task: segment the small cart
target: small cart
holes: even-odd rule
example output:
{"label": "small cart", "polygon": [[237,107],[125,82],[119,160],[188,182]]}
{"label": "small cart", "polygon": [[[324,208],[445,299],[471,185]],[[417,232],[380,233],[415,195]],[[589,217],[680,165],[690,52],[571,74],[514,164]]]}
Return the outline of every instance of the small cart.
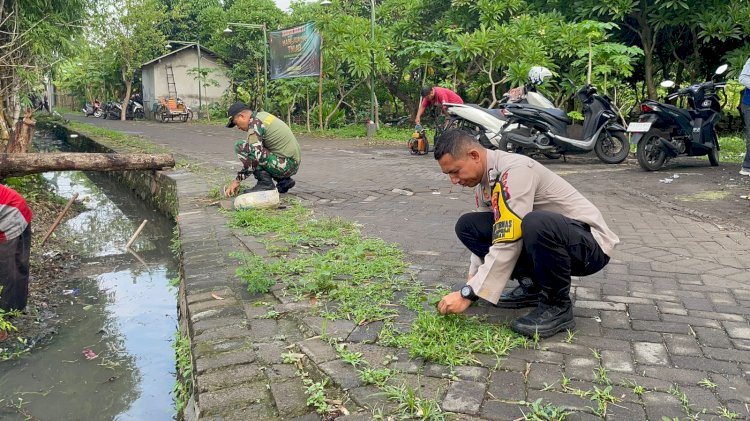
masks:
{"label": "small cart", "polygon": [[172,121],[176,121],[185,122],[193,118],[193,111],[183,103],[181,99],[167,98],[160,98],[159,100],[154,102],[152,110],[156,120],[163,122]]}

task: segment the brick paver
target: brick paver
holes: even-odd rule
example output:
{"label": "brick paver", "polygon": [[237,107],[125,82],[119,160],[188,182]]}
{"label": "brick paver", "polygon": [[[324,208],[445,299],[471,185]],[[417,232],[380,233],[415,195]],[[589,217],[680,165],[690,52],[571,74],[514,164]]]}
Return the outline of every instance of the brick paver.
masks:
{"label": "brick paver", "polygon": [[[658,182],[659,174],[640,173],[633,165],[607,166],[581,158],[567,163],[545,161],[595,203],[622,240],[603,272],[573,281],[577,333],[570,342],[562,334],[541,342],[541,350],[516,349],[497,371],[492,360],[484,367],[463,367],[463,375],[452,377],[435,364],[401,358],[392,366],[401,368],[421,390],[429,391],[443,409],[462,414],[460,419],[515,419],[530,411],[523,403],[538,399],[574,410],[576,419],[603,419],[595,401],[570,391],[604,389],[606,385],[595,383],[602,370],[608,374],[617,402],[609,405],[605,418],[626,420],[674,418],[718,419],[718,411],[725,408],[743,419],[750,417],[750,353],[750,237],[726,223],[652,202],[633,182],[625,186],[619,177],[639,178],[643,186]],[[203,420],[219,415],[227,419],[317,419],[288,364],[279,364],[277,356],[291,345],[342,388],[349,390],[351,415],[339,419],[370,419],[376,407],[386,412],[394,407],[371,386],[363,386],[352,367],[341,362],[332,346],[314,337],[321,327],[319,320],[292,316],[305,310],[290,311],[278,320],[259,319],[250,302],[261,300],[287,306],[280,295],[250,297],[232,273],[237,263],[228,253],[239,250],[258,251],[258,244],[226,227],[224,215],[197,199],[212,187],[201,173],[177,173],[185,279],[184,289],[191,326],[198,387],[192,415]],[[472,209],[474,200],[472,190],[451,185],[431,157],[412,157],[403,148],[365,147],[358,142],[302,139],[303,161],[293,194],[318,211],[362,223],[364,233],[401,244],[421,281],[429,285],[451,286],[465,278],[469,256],[456,239],[452,228],[458,216]],[[228,181],[236,167],[230,144],[242,134],[211,126],[140,123],[83,120],[121,130],[136,131],[204,166],[220,169]],[[381,357],[388,351],[367,343],[375,339],[374,333],[351,325],[329,323],[326,330],[373,356]],[[480,312],[503,316],[503,310],[487,307]],[[211,291],[220,291],[224,300],[212,300]],[[644,388],[642,395],[632,393],[636,385]],[[563,377],[573,386],[561,386]]]}

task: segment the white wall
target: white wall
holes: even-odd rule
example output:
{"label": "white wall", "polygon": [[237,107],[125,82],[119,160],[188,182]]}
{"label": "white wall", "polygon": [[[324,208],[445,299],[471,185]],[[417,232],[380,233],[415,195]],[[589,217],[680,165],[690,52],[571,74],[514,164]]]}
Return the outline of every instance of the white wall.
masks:
{"label": "white wall", "polygon": [[[193,47],[182,50],[172,55],[163,58],[159,61],[150,64],[142,69],[144,90],[144,106],[150,110],[155,99],[168,96],[167,76],[166,65],[171,65],[174,76],[177,94],[190,107],[197,112],[199,103],[198,82],[193,76],[187,74],[188,70],[198,67],[198,60],[197,49]],[[219,86],[210,86],[203,88],[201,100],[204,108],[212,102],[218,101],[230,85],[230,80],[225,74],[225,67],[219,64],[211,57],[204,53],[201,58],[200,64],[203,69],[207,68],[218,69],[210,73],[209,78],[217,81]]]}

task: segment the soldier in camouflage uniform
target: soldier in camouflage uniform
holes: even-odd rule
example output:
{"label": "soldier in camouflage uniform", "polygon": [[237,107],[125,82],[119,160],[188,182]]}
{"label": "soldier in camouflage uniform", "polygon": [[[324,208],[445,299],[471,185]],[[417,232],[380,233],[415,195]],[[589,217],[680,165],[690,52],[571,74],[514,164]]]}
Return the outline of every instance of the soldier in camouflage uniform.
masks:
{"label": "soldier in camouflage uniform", "polygon": [[245,103],[237,102],[228,109],[229,120],[227,127],[235,127],[248,132],[247,139],[236,142],[234,149],[243,165],[243,169],[239,171],[237,177],[226,190],[226,195],[231,196],[238,191],[241,181],[252,175],[256,178],[257,182],[255,186],[243,193],[258,191],[278,189],[279,193],[285,193],[295,185],[295,181],[290,177],[297,173],[301,159],[300,146],[290,128],[280,119],[267,112],[253,112]]}

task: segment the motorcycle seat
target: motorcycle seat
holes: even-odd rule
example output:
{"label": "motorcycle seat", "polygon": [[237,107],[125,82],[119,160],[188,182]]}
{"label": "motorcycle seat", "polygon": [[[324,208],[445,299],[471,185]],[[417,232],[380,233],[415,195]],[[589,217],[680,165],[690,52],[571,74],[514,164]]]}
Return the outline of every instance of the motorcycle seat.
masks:
{"label": "motorcycle seat", "polygon": [[505,120],[506,118],[501,113],[499,109],[496,109],[484,108],[478,105],[474,104],[463,104],[463,105],[471,107],[489,114],[494,117],[501,120]]}
{"label": "motorcycle seat", "polygon": [[689,119],[695,118],[691,115],[691,111],[688,109],[682,108],[669,104],[663,104],[663,103],[659,105],[666,109],[682,114]]}
{"label": "motorcycle seat", "polygon": [[546,108],[533,105],[529,104],[506,104],[505,106],[513,112],[513,109],[520,109],[533,110],[537,112],[549,115],[567,124],[572,124],[572,121],[565,111],[557,108]]}

